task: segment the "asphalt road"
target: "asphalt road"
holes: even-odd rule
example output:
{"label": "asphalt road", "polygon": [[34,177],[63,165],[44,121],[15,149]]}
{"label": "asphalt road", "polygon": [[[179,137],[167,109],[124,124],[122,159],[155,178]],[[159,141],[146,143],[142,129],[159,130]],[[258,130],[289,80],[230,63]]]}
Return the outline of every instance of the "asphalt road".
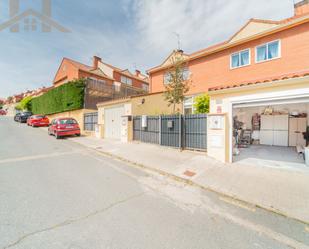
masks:
{"label": "asphalt road", "polygon": [[106,157],[73,142],[68,139],[60,140],[48,136],[44,130],[16,123],[9,117],[0,117],[0,249],[14,248],[19,249],[168,249],[229,249],[256,248],[260,249],[309,248],[309,229],[305,224],[231,200],[219,195],[177,182],[166,177],[151,174],[119,161]]}

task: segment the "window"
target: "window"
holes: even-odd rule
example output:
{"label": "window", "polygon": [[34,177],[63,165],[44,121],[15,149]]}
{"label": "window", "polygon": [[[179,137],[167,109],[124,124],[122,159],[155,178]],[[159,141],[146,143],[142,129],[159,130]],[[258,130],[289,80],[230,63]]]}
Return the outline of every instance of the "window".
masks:
{"label": "window", "polygon": [[270,60],[278,58],[281,56],[280,51],[280,40],[276,41],[261,45],[261,46],[256,47],[256,62],[261,62]]}
{"label": "window", "polygon": [[57,123],[62,124],[77,124],[77,121],[73,119],[66,119],[62,120],[58,120],[60,121]]}
{"label": "window", "polygon": [[184,101],[184,114],[186,115],[193,114],[195,110],[194,109],[194,98],[196,97],[192,96],[190,97],[186,97]]}
{"label": "window", "polygon": [[97,84],[104,84],[104,86],[107,82],[104,80],[102,80],[90,77],[90,79],[89,77],[90,82]]}
{"label": "window", "polygon": [[132,79],[129,78],[124,76],[121,76],[121,82],[128,85],[132,85]]}
{"label": "window", "polygon": [[183,71],[183,80],[188,80],[190,77],[190,72],[188,68],[184,68]]}
{"label": "window", "polygon": [[142,88],[143,90],[148,92],[149,91],[149,87],[148,84],[142,84]]}
{"label": "window", "polygon": [[168,72],[164,74],[164,83],[165,85],[169,84],[172,79],[171,74],[172,73]]}
{"label": "window", "polygon": [[[166,72],[164,75],[164,83],[165,85],[169,84],[172,79],[172,76],[170,72]],[[183,75],[183,79],[184,81],[189,80],[190,76],[190,72],[188,68],[184,68],[183,70],[182,77]]]}
{"label": "window", "polygon": [[248,49],[232,54],[231,57],[231,67],[232,69],[241,67],[246,66],[250,64],[250,49]]}

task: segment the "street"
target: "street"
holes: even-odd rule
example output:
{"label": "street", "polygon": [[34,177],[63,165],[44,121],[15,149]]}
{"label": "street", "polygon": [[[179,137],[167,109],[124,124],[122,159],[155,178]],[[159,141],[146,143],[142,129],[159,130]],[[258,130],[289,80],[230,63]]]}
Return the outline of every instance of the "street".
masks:
{"label": "street", "polygon": [[12,248],[17,249],[112,249],[219,249],[246,249],[257,248],[262,249],[309,248],[309,230],[306,224],[239,202],[209,191],[199,189],[160,175],[156,175],[120,161],[102,155],[97,152],[66,139],[57,140],[53,137],[48,136],[44,129],[27,127],[27,125],[17,123],[10,117],[0,117],[0,249]]}

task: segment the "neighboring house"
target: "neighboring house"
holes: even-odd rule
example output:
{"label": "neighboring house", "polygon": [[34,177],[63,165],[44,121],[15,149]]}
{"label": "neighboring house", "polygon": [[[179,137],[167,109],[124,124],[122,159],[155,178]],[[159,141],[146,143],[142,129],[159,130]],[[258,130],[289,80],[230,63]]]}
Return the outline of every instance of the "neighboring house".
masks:
{"label": "neighboring house", "polygon": [[134,75],[127,69],[123,70],[103,62],[101,58],[94,56],[93,59],[93,65],[91,66],[86,65],[67,58],[63,59],[59,68],[53,81],[54,87],[57,87],[69,81],[85,78],[93,79],[112,86],[117,86],[126,85],[131,87],[148,91],[149,86],[148,77],[144,75],[137,69]]}
{"label": "neighboring house", "polygon": [[47,92],[53,88],[53,86],[51,87],[45,87],[39,88],[35,90],[27,90],[26,92],[18,94],[13,95],[13,96],[8,98],[4,100],[4,104],[3,109],[5,109],[7,111],[7,115],[10,116],[14,116],[17,112],[16,108],[21,100],[27,97],[31,97],[33,98],[38,97],[42,95]]}
{"label": "neighboring house", "polygon": [[208,89],[219,86],[230,87],[241,84],[269,81],[283,75],[301,72],[309,68],[309,19],[308,0],[305,0],[295,5],[295,16],[279,21],[275,21],[252,19],[234,35],[228,40],[219,44],[201,50],[191,54],[186,54],[181,51],[175,51],[160,65],[147,71],[150,77],[150,91],[151,93],[164,91],[167,75],[168,68],[169,70],[171,58],[181,55],[187,64],[186,74],[191,75],[192,83],[188,97],[184,104],[185,113],[193,112],[193,100],[194,96],[202,93],[208,92]]}
{"label": "neighboring house", "polygon": [[128,69],[123,70],[113,66],[104,62],[99,58],[98,59],[98,68],[103,72],[110,77],[114,79],[115,84],[124,84],[138,88],[142,89],[147,92],[149,91],[149,81],[148,76],[142,74],[139,70],[135,70],[135,74],[131,73]]}
{"label": "neighboring house", "polygon": [[15,103],[13,104],[20,102],[24,97],[24,93],[20,93],[22,94],[17,94],[12,97],[11,103]]}
{"label": "neighboring house", "polygon": [[98,80],[108,84],[111,85],[113,84],[113,79],[108,76],[101,71],[98,67],[98,61],[101,60],[97,57],[93,57],[93,65],[89,66],[73,60],[64,57],[60,65],[53,81],[54,88],[55,87],[57,87],[70,81],[71,81],[84,78],[90,78]]}
{"label": "neighboring house", "polygon": [[309,143],[308,127],[309,121],[309,0],[303,0],[295,5],[295,16],[279,21],[275,21],[251,19],[244,27],[227,41],[191,54],[186,54],[181,51],[174,51],[163,64],[149,70],[151,93],[164,91],[168,76],[167,72],[171,65],[171,60],[177,56],[181,56],[186,63],[185,74],[191,76],[192,86],[183,107],[185,113],[193,112],[194,96],[204,93],[210,94],[210,113],[208,117],[207,145],[208,155],[225,162],[238,162],[248,165],[252,164],[273,167],[301,168],[304,164],[304,157],[298,153],[304,152],[304,146]]}
{"label": "neighboring house", "polygon": [[[123,70],[103,62],[101,58],[94,56],[93,59],[93,65],[89,66],[67,58],[63,59],[54,79],[53,84],[54,87],[58,87],[70,81],[81,79],[86,79],[86,87],[84,101],[84,109],[69,112],[50,115],[50,119],[61,116],[68,116],[76,118],[80,125],[83,127],[85,115],[96,111],[98,103],[114,100],[147,93],[149,88],[148,77],[142,74],[137,69],[135,75],[128,70]],[[92,124],[90,132],[94,130],[94,126]]]}
{"label": "neighboring house", "polygon": [[5,99],[4,98],[0,98],[0,106],[4,105],[5,103]]}
{"label": "neighboring house", "polygon": [[[103,138],[120,140],[124,142],[132,140],[132,124],[132,117],[137,116],[146,115],[150,116],[159,115],[166,115],[173,114],[173,107],[168,105],[164,98],[163,93],[155,93],[151,94],[147,94],[138,96],[133,96],[128,98],[106,102],[98,103],[98,123],[100,127],[100,132],[99,137]],[[177,105],[176,108],[180,111],[182,105]]]}

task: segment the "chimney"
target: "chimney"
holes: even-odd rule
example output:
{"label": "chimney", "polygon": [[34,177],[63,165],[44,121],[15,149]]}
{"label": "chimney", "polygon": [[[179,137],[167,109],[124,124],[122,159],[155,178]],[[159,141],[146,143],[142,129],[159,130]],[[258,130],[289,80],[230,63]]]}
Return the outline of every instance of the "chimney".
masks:
{"label": "chimney", "polygon": [[99,62],[102,62],[102,59],[100,57],[96,56],[94,56],[93,59],[93,67],[94,69],[98,69],[98,66]]}
{"label": "chimney", "polygon": [[299,3],[294,4],[295,16],[299,16],[307,14],[309,14],[309,0],[303,0],[301,1],[297,2]]}
{"label": "chimney", "polygon": [[139,77],[141,73],[141,71],[139,70],[135,70],[136,76]]}

